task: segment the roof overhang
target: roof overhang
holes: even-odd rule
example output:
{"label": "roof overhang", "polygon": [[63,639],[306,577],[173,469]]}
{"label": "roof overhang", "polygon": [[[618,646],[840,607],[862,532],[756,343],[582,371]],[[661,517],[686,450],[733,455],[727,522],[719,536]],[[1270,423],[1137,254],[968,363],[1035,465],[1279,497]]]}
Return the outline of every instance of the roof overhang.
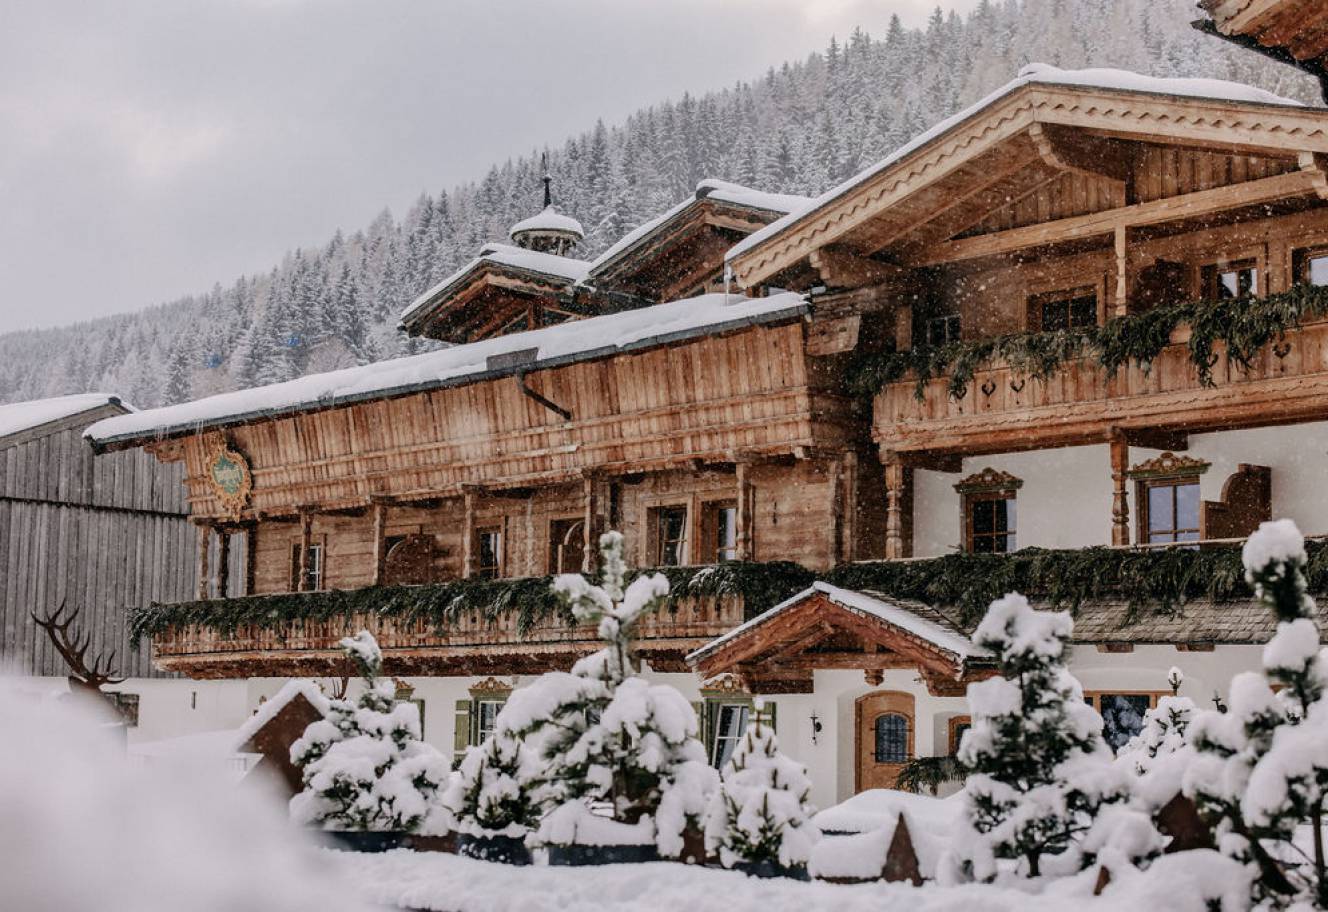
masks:
{"label": "roof overhang", "polygon": [[[1220,99],[1116,88],[1034,81],[1018,83],[916,140],[891,158],[822,196],[808,208],[782,219],[733,248],[728,262],[739,285],[749,287],[772,279],[805,261],[813,252],[844,243],[870,223],[886,217],[903,218],[913,206],[917,218],[938,218],[984,194],[1010,193],[996,183],[1006,168],[1012,176],[1022,165],[1076,170],[1076,164],[1059,156],[1054,134],[1091,138],[1094,143],[1129,142],[1182,145],[1193,148],[1293,159],[1328,154],[1328,111],[1261,101]],[[943,186],[956,175],[975,175],[964,188]],[[1027,161],[1010,161],[1011,151]]]}
{"label": "roof overhang", "polygon": [[400,328],[412,335],[430,335],[430,330],[445,323],[483,295],[496,292],[517,297],[555,297],[567,291],[575,284],[573,279],[563,275],[497,262],[482,257],[474,260],[448,281],[432,290],[401,317]]}

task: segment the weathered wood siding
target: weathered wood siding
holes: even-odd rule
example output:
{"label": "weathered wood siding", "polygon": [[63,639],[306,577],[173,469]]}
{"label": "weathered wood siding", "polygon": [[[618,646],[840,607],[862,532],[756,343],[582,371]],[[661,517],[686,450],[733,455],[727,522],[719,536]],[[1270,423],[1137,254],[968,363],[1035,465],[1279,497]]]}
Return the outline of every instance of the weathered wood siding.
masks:
{"label": "weathered wood siding", "polygon": [[62,423],[45,431],[0,439],[0,648],[0,660],[31,674],[63,676],[67,668],[29,612],[54,612],[61,604],[82,609],[77,628],[92,635],[90,654],[116,652],[116,673],[130,677],[160,675],[152,669],[147,643],[135,652],[128,643],[127,608],[155,601],[172,602],[190,598],[196,587],[196,534],[186,519],[182,467],[161,464],[140,449],[96,458],[82,439],[82,430],[97,414],[79,421]]}

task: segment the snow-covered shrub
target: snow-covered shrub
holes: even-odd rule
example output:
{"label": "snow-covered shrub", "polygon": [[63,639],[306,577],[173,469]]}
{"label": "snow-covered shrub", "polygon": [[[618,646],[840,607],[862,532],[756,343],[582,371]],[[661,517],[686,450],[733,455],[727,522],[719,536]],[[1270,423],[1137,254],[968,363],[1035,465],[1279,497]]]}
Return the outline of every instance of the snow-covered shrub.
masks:
{"label": "snow-covered shrub", "polygon": [[[1220,851],[1256,869],[1254,899],[1279,904],[1300,901],[1328,908],[1328,877],[1325,873],[1323,835],[1325,800],[1328,793],[1328,658],[1321,649],[1315,603],[1307,594],[1303,572],[1306,560],[1303,538],[1291,520],[1264,523],[1247,542],[1242,553],[1248,581],[1254,586],[1257,599],[1275,614],[1279,624],[1263,653],[1263,673],[1244,673],[1232,679],[1228,712],[1208,711],[1196,714],[1188,734],[1197,754],[1184,779],[1185,788],[1206,816],[1216,821]],[[1296,838],[1304,823],[1311,825],[1302,845]]]}
{"label": "snow-covered shrub", "polygon": [[[697,737],[698,727],[694,709],[674,687],[651,684],[639,676],[632,645],[639,622],[662,605],[670,590],[666,578],[658,574],[640,577],[625,586],[627,571],[622,555],[623,539],[616,531],[601,536],[601,581],[598,586],[575,573],[558,577],[553,586],[582,623],[595,623],[605,648],[577,662],[570,673],[550,673],[514,694],[502,711],[513,731],[528,739],[544,765],[539,788],[540,799],[552,810],[570,802],[607,802],[615,821],[633,826],[649,816],[656,824],[653,838],[664,855],[681,852],[683,828],[695,823],[717,778]],[[556,843],[561,835],[551,825],[539,835],[539,842]],[[577,816],[570,811],[551,822]]]}
{"label": "snow-covered shrub", "polygon": [[725,868],[741,863],[756,864],[767,863],[788,870],[805,867],[820,833],[811,818],[815,811],[808,802],[811,786],[805,767],[780,752],[773,729],[762,724],[758,716],[748,728],[723,771],[720,786],[711,799],[706,817],[705,840],[707,851],[717,854]]}
{"label": "snow-covered shrub", "polygon": [[542,810],[534,792],[538,776],[537,761],[531,750],[512,731],[504,709],[495,721],[495,731],[483,744],[468,751],[444,795],[443,802],[456,821],[456,830],[473,836],[498,836],[523,837],[538,825]]}
{"label": "snow-covered shrub", "polygon": [[362,831],[411,831],[435,834],[448,832],[452,818],[441,803],[440,792],[451,772],[445,758],[433,747],[422,742],[418,706],[409,702],[395,703],[393,681],[380,677],[382,658],[375,639],[365,630],[353,637],[345,638],[338,644],[356,664],[365,687],[357,703],[346,699],[330,700],[325,718],[311,723],[291,748],[291,760],[302,768],[304,790],[290,800],[291,818],[298,823],[320,825],[327,829]]}
{"label": "snow-covered shrub", "polygon": [[1198,710],[1191,698],[1174,695],[1160,698],[1156,706],[1145,713],[1141,730],[1118,753],[1117,760],[1128,764],[1139,775],[1145,774],[1155,766],[1158,757],[1164,757],[1187,748],[1186,731]]}
{"label": "snow-covered shrub", "polygon": [[1066,650],[1073,627],[1069,614],[1034,611],[1023,596],[1013,593],[992,603],[973,640],[996,654],[1002,676],[969,686],[968,693],[973,723],[960,748],[959,759],[970,772],[964,791],[969,830],[962,832],[956,846],[967,873],[985,881],[995,877],[997,859],[1021,861],[1028,877],[1042,874],[1044,856],[1064,853],[1088,828],[1102,803],[1123,799],[1127,785],[1102,737],[1102,718],[1084,701],[1081,686],[1066,670]]}

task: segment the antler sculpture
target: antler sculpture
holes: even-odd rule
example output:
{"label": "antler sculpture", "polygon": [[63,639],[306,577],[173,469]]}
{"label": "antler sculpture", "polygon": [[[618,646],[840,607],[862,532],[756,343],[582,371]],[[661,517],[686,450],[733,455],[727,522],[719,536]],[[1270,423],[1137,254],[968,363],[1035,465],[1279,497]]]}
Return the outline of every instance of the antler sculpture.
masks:
{"label": "antler sculpture", "polygon": [[112,676],[115,651],[104,657],[100,654],[95,655],[90,666],[86,662],[86,654],[91,642],[91,635],[87,633],[69,633],[80,612],[80,608],[65,614],[65,604],[63,600],[58,610],[40,618],[36,612],[30,612],[33,619],[47,634],[56,649],[65,661],[70,671],[69,678],[71,684],[98,693],[104,685],[122,683],[125,679]]}

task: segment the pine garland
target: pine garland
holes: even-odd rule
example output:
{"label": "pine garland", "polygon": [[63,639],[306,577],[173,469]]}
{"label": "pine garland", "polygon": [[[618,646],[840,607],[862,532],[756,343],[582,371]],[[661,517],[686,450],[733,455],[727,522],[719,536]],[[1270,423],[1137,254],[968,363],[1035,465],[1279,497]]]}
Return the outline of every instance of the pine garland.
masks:
{"label": "pine garland", "polygon": [[929,380],[948,376],[948,393],[955,399],[964,397],[978,370],[996,360],[1005,361],[1016,374],[1045,381],[1055,372],[1076,359],[1091,358],[1111,376],[1133,362],[1146,370],[1169,344],[1173,331],[1185,324],[1192,330],[1187,352],[1203,386],[1216,385],[1211,371],[1216,362],[1215,347],[1224,346],[1231,362],[1247,368],[1266,345],[1305,322],[1328,316],[1328,288],[1298,284],[1290,290],[1262,298],[1248,297],[1211,302],[1190,302],[1156,307],[1144,313],[1111,319],[1104,326],[1048,332],[1023,332],[933,347],[919,346],[910,351],[863,354],[851,360],[844,379],[850,392],[869,400],[886,385],[914,376],[917,398],[922,399]]}
{"label": "pine garland", "polygon": [[[665,610],[674,610],[678,598],[742,596],[747,620],[803,590],[818,578],[843,588],[875,591],[956,611],[964,624],[974,623],[994,600],[1014,590],[1056,608],[1074,611],[1087,600],[1118,597],[1127,600],[1132,617],[1152,613],[1170,613],[1189,600],[1248,601],[1254,593],[1245,580],[1239,547],[1221,546],[1197,550],[1177,549],[1134,551],[1102,547],[1062,550],[1027,548],[1010,555],[956,553],[928,560],[847,564],[819,574],[792,562],[733,562],[715,566],[661,568],[673,588]],[[495,626],[515,614],[519,636],[550,619],[573,625],[572,615],[552,593],[549,577],[490,580],[461,580],[429,585],[266,595],[135,608],[130,610],[130,627],[135,642],[173,627],[198,625],[229,636],[245,625],[275,631],[294,621],[346,619],[361,613],[410,621],[424,619],[441,633],[464,616],[479,616]],[[1307,542],[1308,563],[1305,571],[1311,593],[1328,594],[1328,542]]]}

